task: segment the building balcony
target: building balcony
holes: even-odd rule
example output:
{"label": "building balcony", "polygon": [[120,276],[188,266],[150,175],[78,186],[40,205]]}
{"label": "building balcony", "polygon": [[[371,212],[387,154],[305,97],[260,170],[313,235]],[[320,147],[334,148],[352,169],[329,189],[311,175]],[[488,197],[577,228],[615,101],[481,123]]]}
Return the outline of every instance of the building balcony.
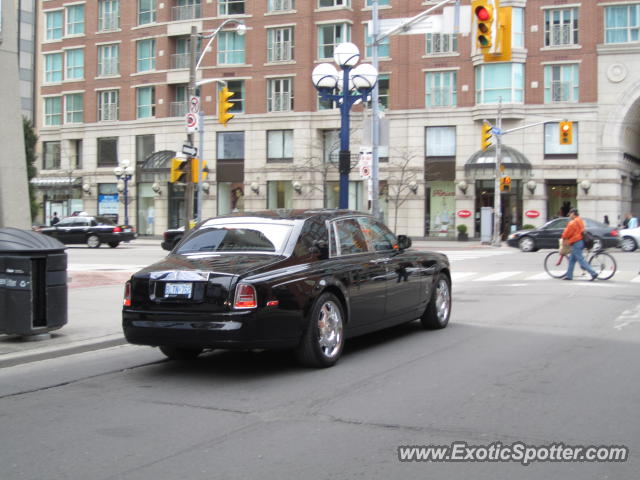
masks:
{"label": "building balcony", "polygon": [[195,19],[201,18],[201,8],[200,4],[193,4],[195,5],[178,6],[172,7],[172,20],[177,21]]}

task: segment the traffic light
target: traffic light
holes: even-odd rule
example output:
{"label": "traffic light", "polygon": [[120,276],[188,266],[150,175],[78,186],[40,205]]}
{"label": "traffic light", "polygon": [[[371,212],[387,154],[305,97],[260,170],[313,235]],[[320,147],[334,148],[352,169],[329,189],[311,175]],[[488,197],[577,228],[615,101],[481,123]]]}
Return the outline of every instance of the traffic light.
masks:
{"label": "traffic light", "polygon": [[500,179],[500,190],[504,192],[510,192],[511,190],[511,180],[510,176],[502,176]]}
{"label": "traffic light", "polygon": [[563,121],[559,123],[559,143],[562,145],[568,145],[572,144],[572,122],[568,121]]}
{"label": "traffic light", "polygon": [[485,54],[490,49],[493,43],[492,38],[493,33],[492,33],[494,18],[494,8],[493,3],[487,0],[473,0],[472,5],[472,13],[476,23],[476,37],[477,45]]}
{"label": "traffic light", "polygon": [[485,151],[492,145],[493,141],[492,134],[493,136],[492,130],[492,126],[487,123],[483,123],[482,127],[481,138],[481,147],[482,151]]}
{"label": "traffic light", "polygon": [[[199,176],[198,163],[198,158],[191,158],[191,172],[192,182],[197,184],[200,181]],[[203,160],[202,171],[202,181],[206,181],[208,173],[208,169],[206,160]]]}
{"label": "traffic light", "polygon": [[497,54],[494,56],[493,61],[511,61],[512,53],[512,7],[499,7],[498,12],[497,47]]}
{"label": "traffic light", "polygon": [[170,183],[179,182],[184,180],[186,170],[188,163],[186,159],[180,158],[172,158],[171,160],[170,179]]}
{"label": "traffic light", "polygon": [[234,105],[234,103],[227,100],[234,95],[234,92],[229,91],[226,86],[220,90],[218,98],[218,122],[226,127],[228,121],[232,119],[234,115],[228,112]]}

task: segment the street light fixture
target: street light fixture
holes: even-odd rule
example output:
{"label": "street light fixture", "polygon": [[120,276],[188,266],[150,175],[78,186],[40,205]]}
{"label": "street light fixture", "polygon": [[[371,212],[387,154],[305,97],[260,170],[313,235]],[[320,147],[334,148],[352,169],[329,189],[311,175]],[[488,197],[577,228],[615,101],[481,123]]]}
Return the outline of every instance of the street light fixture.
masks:
{"label": "street light fixture", "polygon": [[358,48],[354,43],[346,42],[336,46],[334,53],[334,61],[342,69],[339,73],[333,65],[327,63],[317,64],[312,73],[312,82],[323,100],[330,100],[338,103],[341,117],[339,165],[340,180],[339,201],[339,209],[348,209],[348,195],[350,164],[351,156],[349,148],[349,113],[352,106],[359,101],[366,100],[369,94],[377,83],[378,75],[377,69],[369,64],[362,64],[356,67],[360,58],[360,53]]}
{"label": "street light fixture", "polygon": [[128,210],[128,183],[134,175],[134,168],[130,166],[130,161],[125,159],[121,161],[119,166],[115,167],[113,171],[114,174],[118,180],[118,190],[123,192],[124,196],[124,207],[125,217],[124,221],[125,225],[129,225]]}

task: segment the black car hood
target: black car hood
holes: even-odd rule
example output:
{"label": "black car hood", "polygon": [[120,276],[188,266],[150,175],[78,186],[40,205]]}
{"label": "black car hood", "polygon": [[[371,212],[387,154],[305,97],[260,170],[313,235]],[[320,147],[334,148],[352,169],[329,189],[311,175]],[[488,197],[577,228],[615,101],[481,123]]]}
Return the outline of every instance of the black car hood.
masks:
{"label": "black car hood", "polygon": [[199,254],[170,254],[166,258],[147,267],[139,271],[136,275],[143,275],[155,272],[180,271],[194,271],[213,272],[224,275],[242,275],[250,273],[257,273],[264,268],[284,260],[286,257],[278,255],[250,254]]}

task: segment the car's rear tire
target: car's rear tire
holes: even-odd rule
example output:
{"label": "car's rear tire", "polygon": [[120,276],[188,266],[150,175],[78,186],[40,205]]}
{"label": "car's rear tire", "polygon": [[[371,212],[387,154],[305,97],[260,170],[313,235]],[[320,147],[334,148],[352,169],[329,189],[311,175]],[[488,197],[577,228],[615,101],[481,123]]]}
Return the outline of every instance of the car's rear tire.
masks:
{"label": "car's rear tire", "polygon": [[164,346],[160,346],[159,348],[163,354],[167,357],[172,360],[183,362],[187,362],[195,360],[198,356],[202,353],[203,349],[198,347],[184,347]]}
{"label": "car's rear tire", "polygon": [[120,242],[116,241],[112,241],[114,242],[108,242],[109,247],[114,248],[118,247],[118,246]]}
{"label": "car's rear tire", "polygon": [[452,299],[451,290],[451,282],[448,276],[442,273],[437,276],[434,285],[434,289],[432,293],[431,298],[420,320],[423,327],[429,329],[444,329],[448,324],[451,312]]}
{"label": "car's rear tire", "polygon": [[532,237],[528,236],[524,236],[519,240],[518,245],[519,249],[523,252],[532,252],[537,250],[535,243],[535,241]]}
{"label": "car's rear tire", "polygon": [[87,238],[86,242],[88,247],[91,248],[99,248],[101,244],[101,242],[98,236],[96,235],[89,235]]}
{"label": "car's rear tire", "polygon": [[626,236],[622,238],[620,246],[623,252],[632,252],[636,250],[638,246],[635,240],[631,237]]}
{"label": "car's rear tire", "polygon": [[316,299],[308,317],[307,328],[295,353],[299,362],[306,367],[324,368],[332,366],[340,359],[344,345],[344,312],[343,307],[339,299],[331,293],[325,292]]}

